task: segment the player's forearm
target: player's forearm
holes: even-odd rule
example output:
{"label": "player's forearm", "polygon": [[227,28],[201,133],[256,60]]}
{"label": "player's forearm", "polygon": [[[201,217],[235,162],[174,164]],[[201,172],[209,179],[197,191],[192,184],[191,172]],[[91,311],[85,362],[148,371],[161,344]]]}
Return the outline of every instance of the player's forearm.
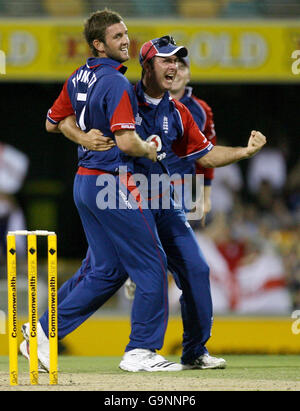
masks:
{"label": "player's forearm", "polygon": [[150,152],[150,145],[146,142],[141,139],[135,131],[129,130],[120,130],[115,133],[116,142],[119,148],[126,154],[130,156],[139,157],[148,157]]}
{"label": "player's forearm", "polygon": [[249,138],[247,147],[236,147],[214,146],[211,151],[204,155],[201,159],[197,160],[201,166],[206,167],[221,167],[241,160],[246,159],[251,157],[260,151],[267,141],[265,136],[261,132],[254,130],[252,130]]}
{"label": "player's forearm", "polygon": [[210,201],[211,195],[211,186],[209,185],[205,185],[204,188],[204,197],[205,201],[208,200],[206,201]]}
{"label": "player's forearm", "polygon": [[214,146],[213,149],[204,156],[197,160],[197,163],[204,167],[212,168],[225,166],[239,161],[243,159],[249,158],[249,154],[247,148],[248,147],[236,147],[218,146]]}
{"label": "player's forearm", "polygon": [[80,130],[76,124],[75,116],[69,116],[62,120],[58,123],[54,124],[46,120],[46,129],[48,132],[55,133],[61,133],[65,135],[68,139],[78,144],[82,144],[83,146],[86,141],[86,133]]}
{"label": "player's forearm", "polygon": [[81,130],[76,124],[75,116],[70,116],[59,122],[58,127],[59,131],[64,134],[64,136],[75,143],[84,145],[86,138],[86,133]]}
{"label": "player's forearm", "polygon": [[54,124],[52,123],[47,119],[46,118],[45,127],[47,132],[54,133],[60,133],[60,131],[58,127],[58,124]]}

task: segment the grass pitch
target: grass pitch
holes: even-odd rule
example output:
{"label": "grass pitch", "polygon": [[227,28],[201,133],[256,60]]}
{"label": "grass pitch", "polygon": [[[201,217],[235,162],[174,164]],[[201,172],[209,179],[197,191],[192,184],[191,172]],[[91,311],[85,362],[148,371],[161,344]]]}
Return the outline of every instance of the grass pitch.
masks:
{"label": "grass pitch", "polygon": [[[24,358],[19,357],[19,385],[15,387],[10,387],[8,375],[8,357],[0,357],[0,391],[34,391],[38,390],[59,391],[186,391],[300,391],[300,357],[296,355],[227,355],[223,356],[227,361],[227,368],[223,370],[188,370],[179,372],[153,373],[142,372],[134,373],[122,372],[118,367],[121,357],[83,357],[59,356],[59,384],[55,386],[48,386],[48,374],[39,374],[39,386],[30,386],[29,382],[28,363]],[[178,357],[167,356],[168,360],[179,361]]]}

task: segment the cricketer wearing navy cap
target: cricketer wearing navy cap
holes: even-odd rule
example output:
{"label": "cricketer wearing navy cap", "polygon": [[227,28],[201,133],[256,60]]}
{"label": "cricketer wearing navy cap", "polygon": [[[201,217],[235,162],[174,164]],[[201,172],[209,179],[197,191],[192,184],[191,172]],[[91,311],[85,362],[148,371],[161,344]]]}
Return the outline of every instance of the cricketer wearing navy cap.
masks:
{"label": "cricketer wearing navy cap", "polygon": [[175,54],[179,57],[186,57],[189,51],[183,46],[177,46],[175,41],[172,36],[167,35],[162,37],[153,39],[143,44],[140,50],[139,59],[140,64],[143,66],[147,61],[151,60],[154,56],[163,57],[167,57],[171,56]]}

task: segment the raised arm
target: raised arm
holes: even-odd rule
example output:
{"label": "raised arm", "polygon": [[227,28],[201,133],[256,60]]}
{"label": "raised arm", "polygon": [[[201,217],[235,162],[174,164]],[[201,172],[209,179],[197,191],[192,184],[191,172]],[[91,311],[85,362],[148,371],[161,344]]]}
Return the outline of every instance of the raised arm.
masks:
{"label": "raised arm", "polygon": [[183,126],[183,133],[182,138],[178,139],[173,143],[172,148],[176,155],[184,159],[194,160],[201,166],[209,168],[220,167],[225,166],[238,161],[249,158],[256,154],[266,143],[266,138],[261,132],[253,130],[250,135],[247,147],[230,147],[214,145],[214,146],[209,142],[200,130],[187,107],[174,100],[174,101],[181,116],[181,122]]}
{"label": "raised arm", "polygon": [[266,138],[261,132],[253,130],[249,138],[247,147],[235,147],[219,146],[217,145],[212,148],[209,152],[199,159],[197,161],[201,166],[206,167],[220,167],[228,165],[237,162],[241,160],[250,158],[258,152],[266,143]]}

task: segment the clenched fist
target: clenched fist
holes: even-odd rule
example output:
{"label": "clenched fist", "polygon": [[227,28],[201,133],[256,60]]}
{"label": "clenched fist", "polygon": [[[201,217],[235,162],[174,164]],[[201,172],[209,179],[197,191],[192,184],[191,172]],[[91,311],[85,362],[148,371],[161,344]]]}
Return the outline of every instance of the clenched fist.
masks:
{"label": "clenched fist", "polygon": [[157,160],[157,147],[155,143],[156,142],[143,142],[146,144],[147,150],[145,157],[149,159],[154,162],[158,161]]}
{"label": "clenched fist", "polygon": [[259,151],[260,151],[262,147],[266,144],[266,138],[262,133],[258,131],[252,130],[250,137],[248,141],[247,152],[247,156],[250,157],[251,157]]}

